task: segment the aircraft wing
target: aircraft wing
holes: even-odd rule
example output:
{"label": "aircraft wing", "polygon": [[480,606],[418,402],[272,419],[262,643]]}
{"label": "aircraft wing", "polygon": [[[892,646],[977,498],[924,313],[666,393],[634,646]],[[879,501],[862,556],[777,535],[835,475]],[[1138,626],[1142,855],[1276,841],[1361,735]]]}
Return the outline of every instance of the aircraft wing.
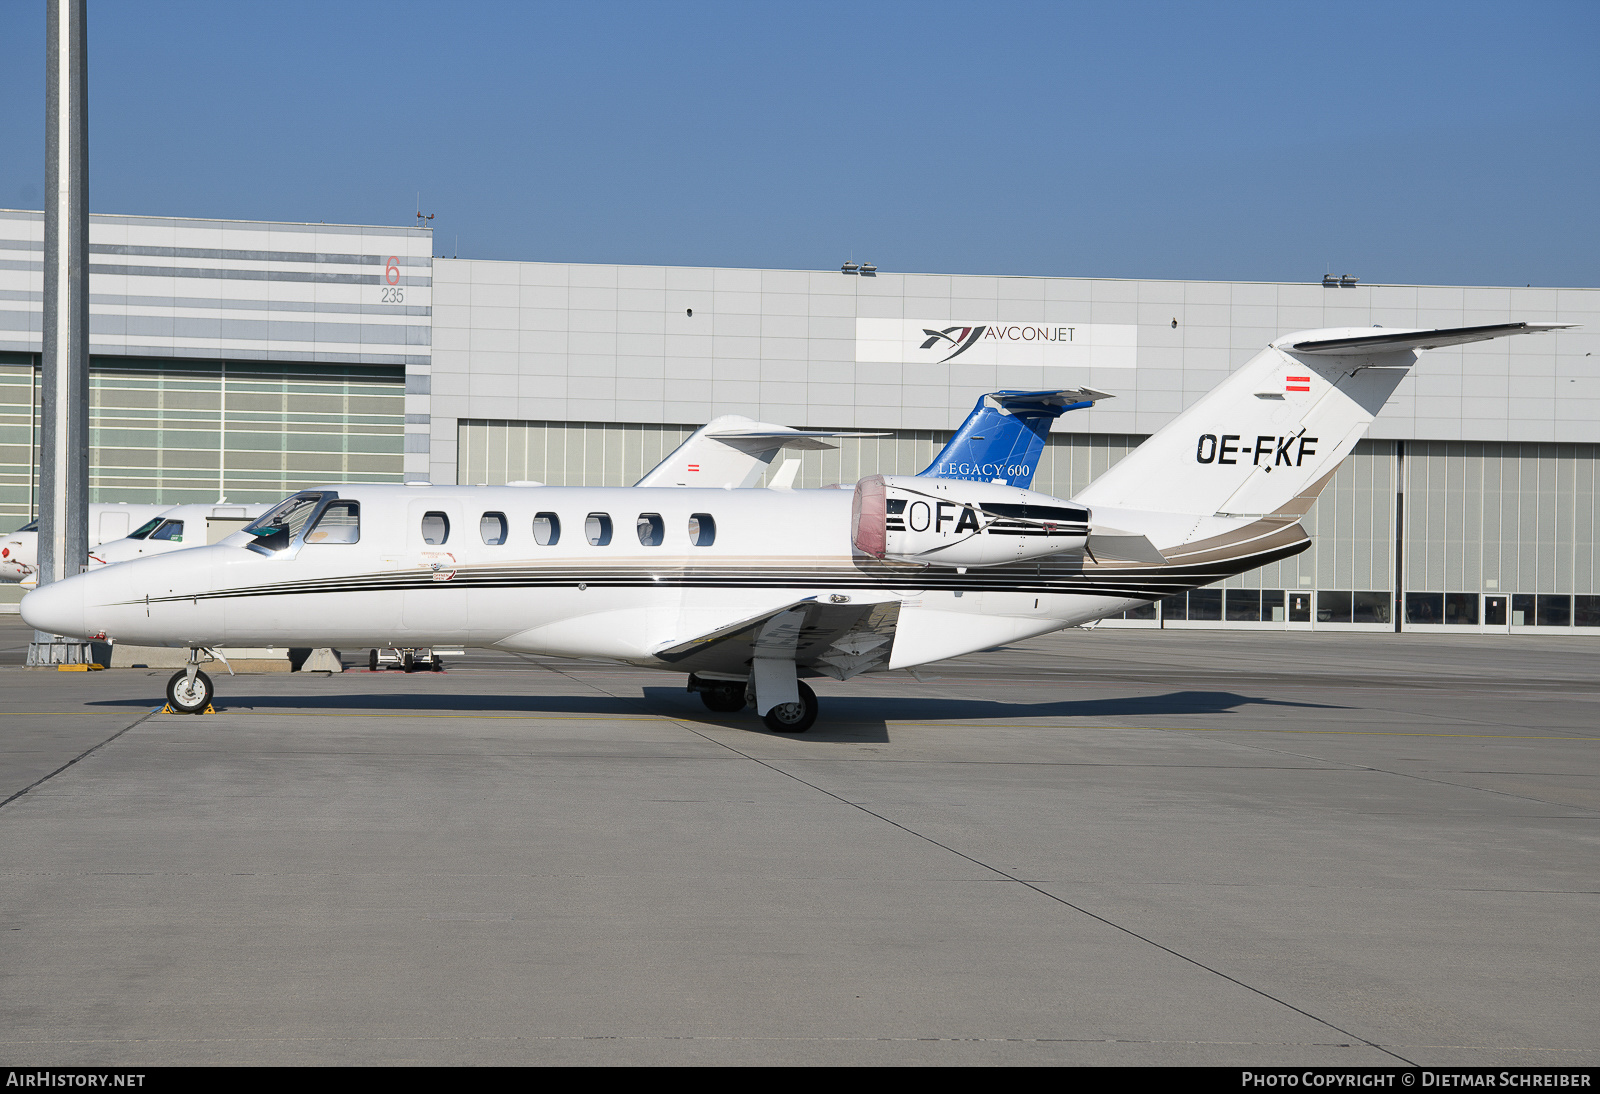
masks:
{"label": "aircraft wing", "polygon": [[676,641],[653,655],[683,672],[746,675],[757,652],[787,657],[792,649],[799,675],[823,675],[842,680],[888,663],[900,609],[899,601],[830,603],[811,597],[713,630],[695,638]]}

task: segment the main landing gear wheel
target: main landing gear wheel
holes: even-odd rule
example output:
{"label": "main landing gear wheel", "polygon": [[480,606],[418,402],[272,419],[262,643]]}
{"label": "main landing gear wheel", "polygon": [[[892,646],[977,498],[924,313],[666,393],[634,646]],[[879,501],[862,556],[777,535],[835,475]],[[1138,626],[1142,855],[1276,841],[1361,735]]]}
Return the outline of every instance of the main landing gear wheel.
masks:
{"label": "main landing gear wheel", "polygon": [[707,710],[720,713],[732,713],[740,711],[746,706],[743,683],[738,683],[725,687],[719,687],[701,691],[700,696]]}
{"label": "main landing gear wheel", "polygon": [[777,705],[761,717],[767,728],[776,733],[802,733],[807,731],[817,719],[819,707],[814,691],[803,681],[797,681],[799,702]]}
{"label": "main landing gear wheel", "polygon": [[376,648],[369,650],[369,671],[376,672],[379,668],[379,661],[378,652]]}
{"label": "main landing gear wheel", "polygon": [[168,703],[176,713],[199,714],[210,704],[214,694],[213,684],[205,672],[196,671],[191,681],[186,669],[174,675],[168,683],[166,691]]}

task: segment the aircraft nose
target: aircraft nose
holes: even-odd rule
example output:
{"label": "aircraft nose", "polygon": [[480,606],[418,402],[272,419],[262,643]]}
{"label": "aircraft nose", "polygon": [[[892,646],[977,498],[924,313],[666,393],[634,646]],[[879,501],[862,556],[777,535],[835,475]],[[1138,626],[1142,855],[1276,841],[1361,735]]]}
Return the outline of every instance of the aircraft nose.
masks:
{"label": "aircraft nose", "polygon": [[24,596],[21,605],[21,614],[25,622],[36,630],[57,635],[82,638],[88,634],[85,625],[85,583],[74,577],[40,587]]}

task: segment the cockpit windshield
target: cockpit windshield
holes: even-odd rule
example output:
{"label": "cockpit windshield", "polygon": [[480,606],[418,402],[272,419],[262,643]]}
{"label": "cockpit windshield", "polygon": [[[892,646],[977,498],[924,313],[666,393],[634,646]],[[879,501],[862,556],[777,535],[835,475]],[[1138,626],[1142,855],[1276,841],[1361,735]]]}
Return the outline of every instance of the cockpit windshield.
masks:
{"label": "cockpit windshield", "polygon": [[243,531],[255,536],[259,546],[274,552],[288,548],[313,514],[323,497],[320,493],[296,494],[281,503],[266,514],[245,527]]}
{"label": "cockpit windshield", "polygon": [[147,538],[153,531],[163,523],[164,518],[160,517],[156,517],[133,531],[125,538],[140,540]]}

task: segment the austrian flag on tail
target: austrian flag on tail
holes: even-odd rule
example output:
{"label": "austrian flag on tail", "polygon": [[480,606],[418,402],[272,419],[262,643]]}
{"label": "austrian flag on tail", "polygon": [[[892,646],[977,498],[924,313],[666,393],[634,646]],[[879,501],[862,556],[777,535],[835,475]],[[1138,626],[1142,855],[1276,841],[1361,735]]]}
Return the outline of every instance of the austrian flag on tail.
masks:
{"label": "austrian flag on tail", "polygon": [[1287,376],[1285,390],[1289,392],[1309,392],[1310,376]]}

